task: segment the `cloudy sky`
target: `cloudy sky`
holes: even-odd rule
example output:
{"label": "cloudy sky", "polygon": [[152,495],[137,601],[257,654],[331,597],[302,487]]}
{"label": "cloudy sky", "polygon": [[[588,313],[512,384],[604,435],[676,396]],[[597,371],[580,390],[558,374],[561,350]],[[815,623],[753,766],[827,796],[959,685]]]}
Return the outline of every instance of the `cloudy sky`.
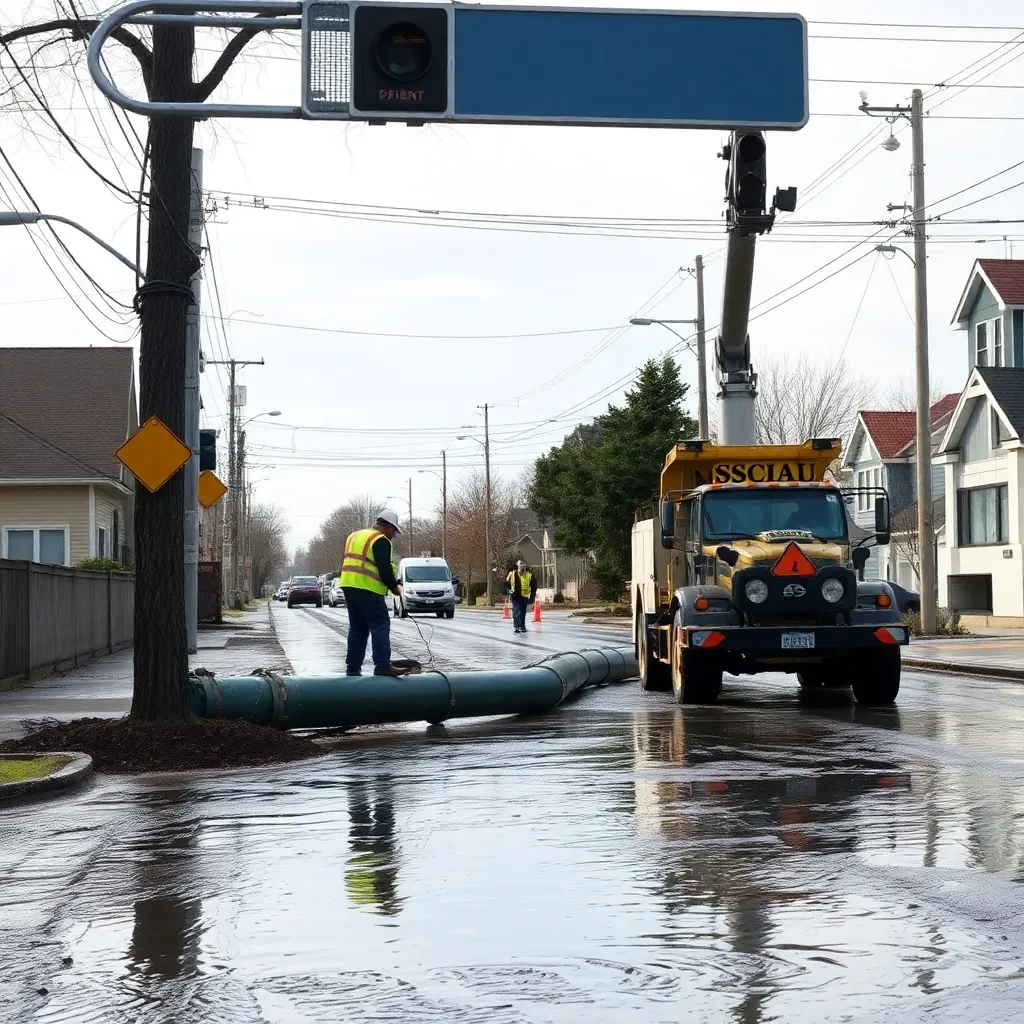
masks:
{"label": "cloudy sky", "polygon": [[[721,291],[722,133],[716,131],[487,126],[378,127],[330,122],[231,120],[200,125],[209,211],[203,351],[211,358],[265,359],[238,377],[248,387],[247,417],[279,409],[282,416],[250,423],[248,434],[258,500],[277,502],[290,518],[292,544],[306,542],[330,510],[353,494],[404,495],[411,475],[417,512],[437,506],[439,455],[447,449],[451,479],[483,463],[480,446],[458,434],[482,435],[482,403],[492,403],[493,465],[514,476],[573,426],[616,400],[638,364],[675,343],[661,327],[622,329],[635,314],[682,319],[695,316],[694,258],[705,255],[708,325],[718,322]],[[903,121],[893,126],[901,145],[895,153],[879,148],[889,128],[857,112],[861,87],[875,104],[906,103],[915,84],[926,90],[927,199],[936,215],[972,203],[932,229],[929,263],[931,366],[947,390],[959,390],[967,373],[966,343],[948,324],[974,257],[1024,254],[1024,233],[1018,224],[955,224],[955,220],[1017,219],[1024,188],[976,201],[1024,181],[1024,166],[939,203],[1023,159],[1020,128],[1024,115],[1024,18],[1009,0],[862,2],[840,23],[842,4],[809,0],[799,10],[809,21],[811,120],[802,131],[769,135],[769,187],[797,185],[799,209],[759,245],[751,330],[754,358],[800,351],[824,360],[843,354],[882,391],[896,378],[910,379],[913,363],[912,266],[873,253],[888,204],[909,202],[910,132]],[[135,344],[132,315],[105,303],[79,270],[62,272],[39,229],[0,230],[4,345]],[[135,214],[68,148],[33,101],[14,112],[7,101],[0,145],[41,209],[75,218],[126,253],[135,252]],[[139,187],[139,144],[89,84],[83,69],[41,78],[46,101],[94,167],[130,191]],[[234,101],[299,102],[298,50],[263,44],[235,68],[221,93]],[[66,232],[66,241],[85,269],[117,300],[129,302],[134,283],[130,273],[89,242]],[[207,424],[225,427],[226,373],[210,368],[202,381]],[[49,15],[48,0],[15,10],[20,0],[4,2],[4,26]],[[9,167],[0,161],[0,208],[27,202]],[[750,0],[715,8],[770,11],[777,6]],[[217,39],[200,36],[200,63],[209,64]],[[132,87],[127,63],[111,59],[120,83]],[[683,377],[695,383],[694,358],[681,354]],[[55,272],[77,299],[64,297]]]}

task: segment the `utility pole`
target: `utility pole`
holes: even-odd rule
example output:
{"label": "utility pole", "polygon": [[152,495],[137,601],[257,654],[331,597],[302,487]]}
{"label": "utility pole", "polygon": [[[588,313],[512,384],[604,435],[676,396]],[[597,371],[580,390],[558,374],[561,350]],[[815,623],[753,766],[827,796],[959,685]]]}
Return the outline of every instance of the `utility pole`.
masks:
{"label": "utility pole", "polygon": [[699,401],[699,438],[709,440],[705,335],[705,322],[703,260],[702,255],[696,255],[697,322],[697,361]]}
{"label": "utility pole", "polygon": [[239,522],[240,504],[238,490],[240,483],[240,465],[244,457],[244,433],[237,429],[238,410],[236,377],[238,366],[264,365],[264,360],[249,360],[229,359],[225,360],[208,360],[209,365],[225,365],[229,367],[228,484],[228,511],[226,527],[227,536],[224,558],[228,563],[228,570],[225,582],[225,596],[234,607],[239,607]]}
{"label": "utility pole", "polygon": [[486,587],[486,594],[485,607],[492,607],[491,542],[490,532],[491,520],[491,500],[489,434],[489,406],[486,402],[483,406],[484,414],[485,438],[484,444],[485,460],[485,562],[484,566]]}
{"label": "utility pole", "polygon": [[413,526],[412,484],[412,476],[408,480],[408,493],[409,515],[409,553],[411,557],[415,557],[415,553],[413,543],[413,537],[414,533]]}
{"label": "utility pole", "polygon": [[184,604],[187,650],[189,654],[196,653],[198,644],[198,575],[199,507],[198,498],[200,407],[200,348],[201,254],[204,217],[202,185],[203,151],[193,147],[191,158],[191,181],[188,241],[196,256],[197,266],[191,281],[193,300],[188,306],[186,317],[184,415],[185,421],[184,441],[193,453],[184,471]]}
{"label": "utility pole", "polygon": [[913,216],[915,259],[915,347],[917,382],[917,464],[918,524],[921,576],[921,625],[924,635],[934,634],[936,621],[935,593],[936,573],[932,521],[930,395],[929,374],[927,276],[925,218],[923,111],[923,94],[919,88],[912,92],[912,150]]}
{"label": "utility pole", "polygon": [[447,482],[446,459],[446,450],[441,450],[442,460],[442,557],[446,559],[447,523]]}
{"label": "utility pole", "polygon": [[[920,565],[921,630],[926,635],[934,633],[936,621],[936,573],[934,535],[932,520],[930,393],[929,370],[926,230],[924,175],[923,94],[919,88],[912,91],[911,106],[876,107],[868,105],[866,95],[862,92],[860,110],[870,115],[883,114],[890,124],[901,117],[909,120],[912,132],[912,153],[911,178],[913,190],[912,219],[914,243],[915,285],[916,447],[917,528]],[[892,152],[900,146],[892,133],[882,147]],[[890,204],[889,210],[901,208]]]}

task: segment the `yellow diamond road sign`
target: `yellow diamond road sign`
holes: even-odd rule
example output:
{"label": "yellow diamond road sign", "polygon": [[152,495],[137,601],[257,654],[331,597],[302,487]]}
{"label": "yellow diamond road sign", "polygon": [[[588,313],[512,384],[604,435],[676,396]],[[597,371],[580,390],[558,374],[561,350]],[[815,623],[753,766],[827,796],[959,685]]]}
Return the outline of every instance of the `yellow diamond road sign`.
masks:
{"label": "yellow diamond road sign", "polygon": [[209,508],[222,498],[228,491],[227,486],[210,470],[205,470],[199,475],[197,496],[199,503],[205,508]]}
{"label": "yellow diamond road sign", "polygon": [[156,493],[191,457],[191,451],[156,417],[150,417],[115,453],[118,460],[150,491]]}

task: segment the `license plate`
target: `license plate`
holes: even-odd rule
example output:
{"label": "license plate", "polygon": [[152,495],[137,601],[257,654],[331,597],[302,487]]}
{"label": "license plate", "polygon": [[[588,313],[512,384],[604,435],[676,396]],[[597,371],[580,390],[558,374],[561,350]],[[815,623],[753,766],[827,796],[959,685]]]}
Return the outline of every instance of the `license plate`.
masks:
{"label": "license plate", "polygon": [[815,645],[815,636],[813,633],[791,632],[784,632],[781,636],[781,645],[782,649],[814,649]]}

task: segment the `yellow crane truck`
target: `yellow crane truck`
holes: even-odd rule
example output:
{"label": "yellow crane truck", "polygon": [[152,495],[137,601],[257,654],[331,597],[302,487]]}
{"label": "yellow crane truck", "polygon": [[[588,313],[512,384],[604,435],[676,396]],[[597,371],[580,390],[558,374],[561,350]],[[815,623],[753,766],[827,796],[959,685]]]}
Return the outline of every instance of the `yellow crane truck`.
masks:
{"label": "yellow crane truck", "polygon": [[734,132],[722,155],[730,164],[726,179],[728,240],[722,319],[716,346],[719,445],[703,439],[681,441],[665,458],[654,516],[636,522],[632,531],[632,598],[635,645],[644,690],[672,690],[679,703],[714,703],[719,697],[723,675],[771,671],[796,673],[802,687],[851,686],[860,704],[892,704],[900,691],[900,647],[910,640],[889,585],[861,579],[871,543],[889,543],[888,495],[880,488],[872,489],[875,528],[869,533],[853,529],[843,490],[826,479],[828,467],[839,457],[840,441],[826,437],[790,445],[757,445],[754,414],[757,378],[751,363],[747,330],[756,235],[771,229],[776,211],[795,209],[795,189],[777,191],[771,209],[766,212],[765,145],[760,132]]}

